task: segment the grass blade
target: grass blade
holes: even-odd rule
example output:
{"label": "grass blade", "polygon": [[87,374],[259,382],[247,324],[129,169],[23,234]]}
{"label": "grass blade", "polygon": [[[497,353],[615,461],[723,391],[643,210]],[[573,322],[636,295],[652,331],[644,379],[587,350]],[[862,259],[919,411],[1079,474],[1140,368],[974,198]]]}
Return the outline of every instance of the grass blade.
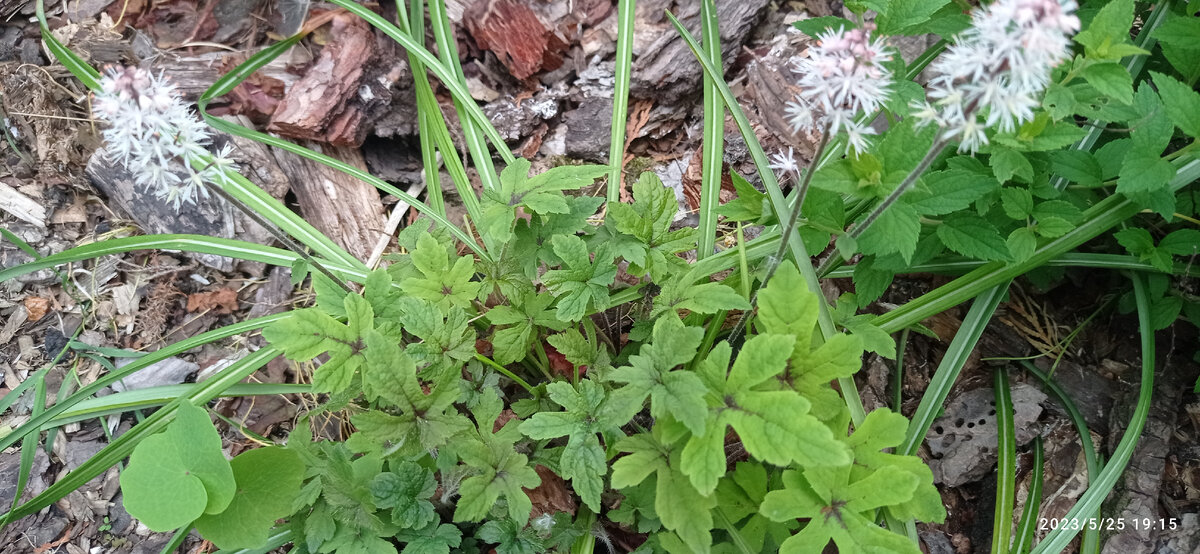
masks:
{"label": "grass blade", "polygon": [[[703,82],[704,106],[704,122],[702,146],[702,172],[698,227],[697,260],[714,254],[716,227],[716,213],[723,174],[724,122],[725,110],[720,91],[715,85],[713,76],[705,73]],[[724,68],[720,43],[719,23],[712,0],[702,0],[700,16],[704,53],[715,67]]]}
{"label": "grass blade", "polygon": [[[152,249],[212,254],[280,266],[290,267],[301,257],[293,252],[249,242],[198,235],[149,235],[111,239],[80,246],[0,271],[0,282],[18,276],[68,263],[132,251]],[[330,269],[344,273],[354,279],[360,280],[365,279],[366,271],[341,265],[327,260],[319,260]]]}
{"label": "grass blade", "polygon": [[915,455],[917,449],[941,409],[966,361],[1003,296],[1006,290],[997,287],[976,298],[953,339],[930,381],[908,428],[908,434],[903,442],[897,448],[898,454]]}
{"label": "grass blade", "polygon": [[[210,126],[223,132],[279,148],[327,166],[357,178],[408,203],[414,208],[449,230],[458,239],[469,246],[484,259],[490,259],[486,252],[460,228],[451,223],[436,211],[409,194],[363,170],[339,160],[293,143],[213,116],[206,111],[210,100],[228,93],[256,70],[291,47],[299,37],[292,37],[255,54],[215,82],[201,97],[198,103],[201,113]],[[233,180],[221,183],[231,194],[327,259],[339,261],[348,266],[366,270],[365,264],[351,256],[314,228],[273,198],[238,174],[233,174]],[[396,26],[387,25],[398,32]]]}
{"label": "grass blade", "polygon": [[618,0],[617,37],[613,107],[611,126],[610,148],[608,162],[611,166],[607,187],[607,202],[619,202],[619,194],[623,181],[623,170],[625,150],[629,90],[630,86],[636,0]]}
{"label": "grass blade", "polygon": [[485,134],[506,163],[514,161],[515,157],[482,111],[474,101],[466,87],[450,68],[445,66],[422,45],[415,42],[403,31],[366,7],[349,0],[329,0],[333,3],[360,17],[390,37],[411,54],[419,59],[446,87],[454,99],[461,104],[469,117]]}
{"label": "grass blade", "polygon": [[1007,373],[1003,368],[994,371],[994,388],[996,407],[998,449],[996,498],[994,513],[991,551],[995,554],[1007,554],[1009,550],[1015,495],[1016,450],[1013,407]]}
{"label": "grass blade", "polygon": [[[1145,282],[1140,275],[1133,274],[1131,278],[1133,282],[1138,315],[1142,352],[1142,368],[1138,402],[1128,427],[1108,462],[1077,502],[1063,518],[1068,521],[1081,520],[1087,515],[1095,514],[1104,500],[1112,490],[1132,455],[1147,419],[1152,399],[1155,361],[1155,340],[1150,319],[1150,304]],[[1068,528],[1073,526],[1061,526],[1053,530],[1032,550],[1033,554],[1057,553],[1064,550],[1079,530]]]}
{"label": "grass blade", "polygon": [[35,15],[38,22],[42,37],[48,51],[90,90],[96,91],[100,89],[100,74],[88,64],[54,37],[49,28],[45,11],[44,0],[37,0],[35,6]]}
{"label": "grass blade", "polygon": [[[1065,390],[1048,374],[1040,370],[1031,361],[1025,360],[1020,362],[1025,369],[1035,376],[1056,396],[1067,412],[1079,434],[1087,471],[1089,483],[1094,483],[1098,478],[1101,468],[1101,459],[1092,441],[1090,431],[1082,414]],[[1083,532],[1083,538],[1080,553],[1092,553],[1099,552],[1099,526],[1089,526]],[[1101,508],[1097,507],[1092,516],[1098,521],[1101,515]]]}
{"label": "grass blade", "polygon": [[[124,413],[139,409],[153,408],[167,404],[179,397],[185,396],[198,386],[195,382],[187,384],[159,386],[133,390],[103,396],[84,399],[47,422],[47,428],[109,415]],[[305,384],[238,383],[219,393],[218,397],[238,397],[309,393],[312,386]]]}
{"label": "grass blade", "polygon": [[1011,551],[1018,554],[1022,554],[1028,551],[1032,546],[1039,517],[1044,475],[1044,454],[1042,442],[1042,438],[1039,436],[1034,438],[1034,456],[1032,468],[1031,480],[1023,511]]}
{"label": "grass blade", "polygon": [[[473,107],[478,109],[473,98],[468,95],[462,98],[455,96],[453,100],[462,126],[464,141],[471,156],[485,190],[498,190],[500,185],[490,153],[482,134],[487,130],[481,128],[478,122],[469,117],[468,110]],[[444,0],[430,0],[430,19],[441,62],[450,71],[450,78],[465,88],[465,76],[459,61],[457,47]],[[504,142],[499,142],[495,146],[505,152],[509,152]],[[506,163],[512,163],[510,159],[506,157]]]}
{"label": "grass blade", "polygon": [[256,330],[288,316],[287,312],[258,318],[212,330],[188,339],[174,343],[138,359],[114,372],[103,375],[93,382],[83,387],[67,398],[61,399],[42,413],[33,417],[6,435],[0,437],[0,450],[7,448],[26,435],[36,432],[67,410],[102,390],[115,382],[125,378],[153,364],[199,346],[247,332]]}

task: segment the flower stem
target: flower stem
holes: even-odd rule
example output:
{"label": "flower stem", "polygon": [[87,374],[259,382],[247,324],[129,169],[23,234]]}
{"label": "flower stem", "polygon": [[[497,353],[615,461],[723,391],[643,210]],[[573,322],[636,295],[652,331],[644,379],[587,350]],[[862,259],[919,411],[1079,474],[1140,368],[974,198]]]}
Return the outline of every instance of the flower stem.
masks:
{"label": "flower stem", "polygon": [[[924,157],[892,193],[886,198],[858,225],[849,234],[850,238],[856,240],[862,236],[868,228],[905,193],[911,190],[917,179],[926,171],[947,145],[949,141],[939,138],[931,147]],[[827,274],[843,261],[842,257],[836,249],[817,269],[817,276],[821,277]]]}
{"label": "flower stem", "polygon": [[798,183],[795,202],[791,209],[781,237],[780,243],[773,256],[768,259],[768,265],[766,273],[760,285],[754,291],[749,300],[752,309],[743,312],[734,327],[729,338],[731,343],[735,342],[745,329],[750,315],[754,310],[759,290],[766,287],[786,256],[789,240],[795,232],[804,201],[811,183],[812,176],[816,171],[818,162],[822,157],[829,140],[830,127],[826,125],[821,134],[821,138],[818,144],[810,166]]}
{"label": "flower stem", "polygon": [[298,255],[308,264],[347,292],[353,293],[354,291],[345,280],[337,276],[305,251],[303,247],[290,238],[287,234],[279,230],[275,225],[247,206],[237,198],[227,192],[223,186],[205,181],[204,183],[208,189],[212,191],[243,213],[256,223],[264,228],[287,248]]}

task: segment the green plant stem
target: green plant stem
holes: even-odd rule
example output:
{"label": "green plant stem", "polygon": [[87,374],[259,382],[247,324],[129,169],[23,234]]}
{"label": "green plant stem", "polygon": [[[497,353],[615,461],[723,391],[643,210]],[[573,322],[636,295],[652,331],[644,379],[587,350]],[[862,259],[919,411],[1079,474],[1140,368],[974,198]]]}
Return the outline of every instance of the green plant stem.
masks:
{"label": "green plant stem", "polygon": [[893,410],[897,413],[902,413],[903,393],[903,380],[904,360],[905,352],[908,340],[910,329],[906,328],[900,332],[900,336],[897,342],[896,364],[893,374]]}
{"label": "green plant stem", "polygon": [[532,395],[537,396],[534,387],[511,371],[482,354],[476,353],[475,358],[479,361],[492,368],[512,380],[523,388]]}
{"label": "green plant stem", "polygon": [[[751,309],[743,312],[730,334],[730,343],[735,342],[745,329],[749,318],[754,309],[759,291],[765,288],[780,266],[787,253],[788,241],[780,241],[779,245],[773,255],[769,257],[766,272],[760,284],[754,291],[750,299]],[[782,236],[789,237],[795,233],[806,195],[811,183],[811,179],[817,168],[813,166],[805,172],[797,187],[796,199],[791,207],[782,231]],[[830,127],[826,125],[821,132],[821,138],[818,143],[813,159],[818,161],[822,156],[828,144]],[[812,291],[817,294],[820,302],[824,303],[823,296],[818,288]]]}
{"label": "green plant stem", "polygon": [[[1082,223],[1068,233],[1040,245],[1030,258],[1020,264],[1008,264],[1001,262],[989,263],[954,280],[877,318],[874,323],[885,331],[891,333],[919,322],[928,317],[946,310],[991,288],[1009,281],[1075,248],[1138,213],[1141,207],[1121,195],[1113,195],[1099,202],[1084,213]],[[1191,156],[1176,160],[1177,174],[1171,181],[1170,190],[1174,192],[1200,178],[1200,159]]]}
{"label": "green plant stem", "polygon": [[293,240],[288,235],[277,228],[275,224],[260,215],[227,191],[224,187],[205,182],[206,188],[228,202],[256,223],[265,229],[290,251],[296,254],[312,267],[345,291],[351,293],[355,292],[346,281],[333,273],[320,262],[307,253],[304,248]]}
{"label": "green plant stem", "polygon": [[[948,140],[938,139],[931,146],[929,150],[917,165],[893,191],[860,223],[849,233],[850,238],[856,241],[904,194],[912,189],[918,179],[930,166],[948,145]],[[816,270],[818,276],[822,277],[842,261],[845,254],[839,250],[831,254]]]}
{"label": "green plant stem", "polygon": [[618,0],[617,33],[616,55],[614,65],[615,71],[614,92],[609,155],[608,160],[610,167],[607,185],[607,202],[619,202],[623,176],[629,91],[630,86],[636,0]]}
{"label": "green plant stem", "polygon": [[1015,492],[1016,451],[1013,408],[1007,373],[1001,368],[994,371],[994,390],[996,406],[997,436],[998,441],[997,482],[993,524],[991,553],[996,554],[1007,554],[1009,550]]}

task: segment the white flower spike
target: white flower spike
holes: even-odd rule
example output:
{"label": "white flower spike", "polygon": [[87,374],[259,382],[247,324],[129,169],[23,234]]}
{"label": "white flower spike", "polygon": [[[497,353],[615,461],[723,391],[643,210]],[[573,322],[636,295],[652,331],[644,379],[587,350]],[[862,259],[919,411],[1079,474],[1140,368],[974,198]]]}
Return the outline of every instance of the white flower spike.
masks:
{"label": "white flower spike", "polygon": [[[841,28],[819,34],[817,43],[809,48],[807,57],[793,64],[801,76],[799,83],[803,91],[786,107],[789,120],[796,132],[813,130],[817,125],[828,126],[830,136],[845,131],[848,137],[847,151],[863,152],[869,145],[867,135],[874,134],[874,130],[856,121],[858,114],[873,112],[881,108],[891,94],[892,76],[882,64],[892,59],[880,39],[872,39],[873,24],[867,23],[864,27],[847,31]],[[820,112],[820,117],[813,117],[813,111]]]}
{"label": "white flower spike", "polygon": [[943,129],[941,139],[959,141],[959,151],[973,153],[988,142],[986,129],[997,129],[1002,132],[1012,132],[1020,125],[1033,119],[1041,94],[1049,84],[1051,69],[1070,57],[1070,36],[1080,29],[1079,19],[1073,14],[1078,4],[1073,0],[999,0],[974,12],[972,27],[960,34],[950,48],[931,66],[935,76],[929,83],[929,102],[915,102],[913,115],[920,125],[934,124]]}
{"label": "white flower spike", "polygon": [[181,100],[175,88],[162,75],[156,76],[144,69],[117,67],[108,70],[101,81],[102,90],[95,95],[93,110],[94,116],[110,123],[103,133],[108,157],[131,171],[137,183],[173,205],[177,211],[186,203],[195,203],[198,197],[207,197],[206,183],[213,183],[233,168],[228,146],[215,155],[208,151],[211,139],[207,128]]}

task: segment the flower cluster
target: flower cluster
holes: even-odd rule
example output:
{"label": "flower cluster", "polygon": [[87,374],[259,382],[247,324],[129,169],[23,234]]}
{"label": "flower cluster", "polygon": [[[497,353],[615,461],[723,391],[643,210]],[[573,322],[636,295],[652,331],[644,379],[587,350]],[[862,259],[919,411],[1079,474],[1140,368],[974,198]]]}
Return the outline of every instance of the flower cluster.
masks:
{"label": "flower cluster", "polygon": [[229,144],[214,156],[208,149],[211,139],[206,126],[198,120],[180,98],[174,86],[166,82],[164,77],[139,68],[110,68],[101,81],[102,90],[95,95],[93,110],[94,116],[110,123],[103,133],[109,158],[129,169],[138,184],[174,205],[177,211],[185,203],[195,203],[197,198],[208,194],[205,184],[215,182],[233,167]]}
{"label": "flower cluster", "polygon": [[1070,36],[1080,28],[1080,21],[1073,13],[1078,5],[1073,0],[998,0],[974,13],[972,27],[959,35],[954,44],[931,67],[936,76],[929,83],[931,102],[914,103],[915,116],[922,125],[935,124],[943,129],[942,140],[959,140],[959,150],[974,152],[989,141],[984,130],[992,128],[1011,133],[1018,125],[1032,120],[1040,95],[1049,83],[1051,69],[1070,56]]}
{"label": "flower cluster", "polygon": [[[817,43],[809,48],[807,57],[794,62],[795,68],[801,76],[799,82],[802,92],[786,106],[789,120],[795,131],[812,130],[818,126],[827,126],[831,135],[844,131],[848,138],[847,150],[864,151],[868,145],[866,136],[875,133],[870,127],[856,121],[857,115],[876,111],[885,103],[891,90],[892,75],[881,65],[891,59],[880,39],[872,40],[870,34],[875,25],[868,23],[863,27],[847,31],[841,28],[819,34]],[[813,118],[814,109],[820,113],[819,117]]]}

